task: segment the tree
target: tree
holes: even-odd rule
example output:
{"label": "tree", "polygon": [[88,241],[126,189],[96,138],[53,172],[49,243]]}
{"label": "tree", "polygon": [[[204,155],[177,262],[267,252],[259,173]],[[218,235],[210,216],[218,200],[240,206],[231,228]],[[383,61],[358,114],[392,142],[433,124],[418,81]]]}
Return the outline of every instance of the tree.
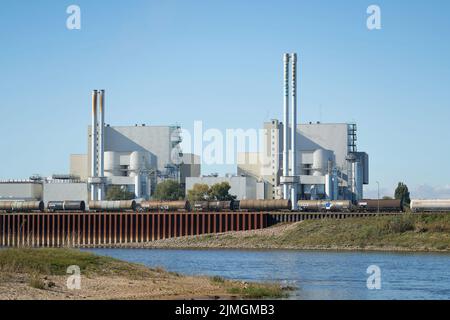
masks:
{"label": "tree", "polygon": [[203,201],[208,200],[209,196],[209,186],[206,184],[194,184],[193,188],[189,190],[188,191],[187,197],[189,201],[193,202],[194,201]]}
{"label": "tree", "polygon": [[228,193],[231,188],[230,184],[227,182],[221,182],[223,183],[218,183],[211,186],[208,193],[209,197],[211,200],[222,201],[226,201],[235,200],[237,196],[233,196]]}
{"label": "tree", "polygon": [[180,184],[176,181],[172,180],[165,180],[157,185],[155,191],[153,198],[157,200],[179,200],[184,198],[184,191]]}
{"label": "tree", "polygon": [[383,195],[382,200],[391,200],[394,199],[390,196],[384,196]]}
{"label": "tree", "polygon": [[106,200],[110,201],[121,200],[131,200],[135,198],[135,194],[132,192],[127,191],[125,187],[122,187],[117,185],[113,185],[109,187],[108,187],[106,195]]}
{"label": "tree", "polygon": [[405,204],[409,205],[411,200],[410,199],[410,193],[406,184],[399,182],[397,187],[395,191],[395,199],[403,200],[402,201],[402,203]]}

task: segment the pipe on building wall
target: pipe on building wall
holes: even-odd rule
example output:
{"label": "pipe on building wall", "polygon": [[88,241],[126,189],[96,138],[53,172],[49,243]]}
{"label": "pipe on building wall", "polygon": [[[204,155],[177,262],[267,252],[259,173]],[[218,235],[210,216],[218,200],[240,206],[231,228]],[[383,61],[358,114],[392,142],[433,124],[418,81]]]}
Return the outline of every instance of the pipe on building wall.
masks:
{"label": "pipe on building wall", "polygon": [[[98,164],[97,159],[98,153],[98,149],[97,142],[98,144],[97,129],[97,113],[98,91],[93,89],[92,96],[92,115],[91,138],[91,177],[98,177]],[[93,184],[91,184],[91,200],[96,200],[97,190],[96,186]]]}
{"label": "pipe on building wall", "polygon": [[[291,87],[292,108],[291,143],[291,162],[292,170],[291,174],[294,178],[298,175],[296,166],[297,164],[297,148],[296,144],[297,120],[297,53],[291,54],[292,64]],[[294,182],[291,188],[291,192],[292,210],[297,210],[297,196],[298,184]]]}
{"label": "pipe on building wall", "polygon": [[[283,176],[289,176],[289,156],[288,152],[289,148],[289,136],[288,132],[289,128],[289,62],[290,58],[289,54],[284,54],[284,98],[283,121]],[[289,199],[288,190],[288,185],[284,183],[283,188],[283,197],[286,201]]]}
{"label": "pipe on building wall", "polygon": [[135,196],[136,198],[140,198],[141,196],[141,177],[139,173],[134,177],[135,189]]}

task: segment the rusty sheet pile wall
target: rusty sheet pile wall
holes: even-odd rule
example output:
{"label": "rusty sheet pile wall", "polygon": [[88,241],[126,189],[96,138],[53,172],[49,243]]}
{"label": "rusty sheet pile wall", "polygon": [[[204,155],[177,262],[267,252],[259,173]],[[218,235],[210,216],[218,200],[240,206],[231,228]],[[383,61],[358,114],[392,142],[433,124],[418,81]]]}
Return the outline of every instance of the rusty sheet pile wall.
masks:
{"label": "rusty sheet pile wall", "polygon": [[102,213],[92,213],[71,212],[67,213],[10,213],[0,214],[0,246],[9,247],[31,246],[36,247],[107,247],[120,246],[120,244],[140,243],[169,238],[234,231],[253,230],[267,227],[268,214],[260,213],[238,213],[224,212],[202,213],[138,213],[134,212]]}

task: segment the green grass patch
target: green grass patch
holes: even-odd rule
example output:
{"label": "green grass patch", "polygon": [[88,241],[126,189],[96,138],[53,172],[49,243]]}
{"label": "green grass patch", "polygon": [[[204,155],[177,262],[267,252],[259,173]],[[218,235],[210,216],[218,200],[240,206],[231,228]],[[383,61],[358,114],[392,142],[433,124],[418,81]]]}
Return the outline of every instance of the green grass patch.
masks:
{"label": "green grass patch", "polygon": [[132,264],[108,257],[99,256],[92,253],[69,249],[10,249],[0,250],[0,272],[9,273],[23,273],[35,275],[66,275],[67,268],[72,265],[78,265],[83,275],[120,275],[132,278],[143,278],[149,276],[155,275],[155,273],[166,273],[163,269],[153,270],[137,264]]}
{"label": "green grass patch", "polygon": [[311,220],[302,222],[295,228],[279,236],[278,241],[285,244],[290,244],[296,246],[330,246],[334,247],[345,246],[354,246],[362,248],[367,246],[392,247],[399,247],[412,249],[417,248],[429,250],[446,250],[450,249],[450,214],[422,215],[407,214],[399,216],[386,216],[363,218],[354,218],[342,220]]}
{"label": "green grass patch", "polygon": [[450,213],[440,214],[416,214],[406,213],[402,215],[377,216],[342,219],[307,220],[299,223],[294,227],[280,232],[274,231],[273,235],[261,235],[229,234],[220,237],[204,236],[198,236],[192,244],[205,247],[213,243],[215,247],[232,248],[267,248],[310,249],[371,249],[425,251],[450,251]]}
{"label": "green grass patch", "polygon": [[223,277],[219,276],[213,276],[210,278],[211,282],[212,282],[216,284],[221,284],[225,283],[225,279]]}
{"label": "green grass patch", "polygon": [[275,298],[284,298],[288,296],[288,289],[283,289],[280,285],[272,284],[248,284],[241,286],[234,286],[228,289],[229,294],[234,294],[242,296],[246,298],[254,299]]}

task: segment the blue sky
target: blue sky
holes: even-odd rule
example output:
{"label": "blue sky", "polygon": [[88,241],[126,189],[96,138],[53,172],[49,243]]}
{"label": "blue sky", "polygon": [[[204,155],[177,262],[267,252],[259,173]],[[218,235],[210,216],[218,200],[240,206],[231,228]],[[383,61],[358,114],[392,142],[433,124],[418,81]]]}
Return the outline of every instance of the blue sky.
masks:
{"label": "blue sky", "polygon": [[[282,53],[298,51],[301,67],[299,121],[357,122],[359,131],[358,150],[369,152],[371,162],[371,184],[367,189],[369,195],[376,189],[375,181],[380,181],[382,192],[389,193],[399,180],[406,182],[417,196],[426,188],[428,195],[450,196],[450,134],[447,126],[450,115],[450,18],[450,1],[440,1],[236,1],[232,0],[202,1],[80,1],[46,1],[2,0],[0,12],[0,145],[1,155],[0,178],[25,178],[34,173],[68,172],[70,153],[86,153],[86,128],[90,120],[90,91],[96,87],[107,90],[107,122],[116,125],[140,123],[157,124],[180,124],[191,131],[195,120],[203,120],[205,128],[260,128],[263,121],[281,117],[282,101]],[[382,30],[370,31],[366,28],[366,8],[372,4],[380,5],[382,15]],[[71,3],[81,6],[81,30],[67,30],[66,25],[66,9]],[[204,167],[204,172],[231,172],[233,167]]]}

